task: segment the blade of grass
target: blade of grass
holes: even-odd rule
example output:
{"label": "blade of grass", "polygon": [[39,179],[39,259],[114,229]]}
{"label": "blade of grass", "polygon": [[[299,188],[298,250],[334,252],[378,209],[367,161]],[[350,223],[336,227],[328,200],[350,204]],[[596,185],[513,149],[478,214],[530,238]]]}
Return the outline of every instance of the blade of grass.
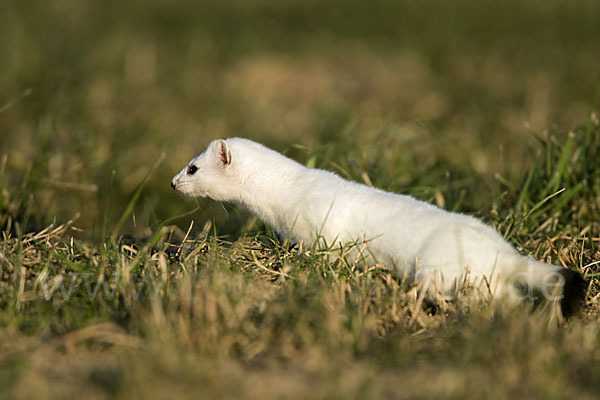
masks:
{"label": "blade of grass", "polygon": [[86,270],[83,267],[76,263],[70,260],[64,255],[57,251],[53,249],[49,249],[49,253],[53,256],[58,260],[62,262],[68,267],[72,270],[76,272],[82,272]]}
{"label": "blade of grass", "polygon": [[107,190],[106,201],[104,212],[102,228],[101,237],[102,240],[105,240],[107,232],[108,227],[110,198],[112,193],[112,191],[114,184],[114,180],[116,173],[114,169],[111,174],[109,185]]}
{"label": "blade of grass", "polygon": [[575,145],[575,134],[572,132],[570,132],[566,141],[562,148],[562,150],[558,161],[556,164],[552,177],[548,183],[542,195],[544,196],[557,191],[561,183],[562,179],[567,173],[568,163],[571,156],[573,152]]}
{"label": "blade of grass", "polygon": [[529,201],[529,190],[532,180],[532,179],[537,169],[535,163],[530,169],[527,176],[525,181],[522,187],[514,210],[518,213],[524,213],[524,207],[525,203]]}
{"label": "blade of grass", "polygon": [[124,211],[119,221],[116,226],[112,232],[111,237],[112,242],[116,244],[116,239],[119,233],[126,221],[132,214],[134,210],[136,204],[139,199],[142,192],[151,175],[155,172],[166,156],[167,155],[163,152],[158,159],[151,168],[142,181],[138,186],[132,197]]}
{"label": "blade of grass", "polygon": [[[556,212],[566,205],[570,201],[580,192],[584,185],[580,183],[576,186],[567,190],[563,188],[562,191],[565,194],[562,194],[560,200],[557,201],[552,209],[552,212]],[[540,217],[546,210],[544,209],[540,209],[536,212],[531,214],[528,216],[534,219],[534,220]]]}
{"label": "blade of grass", "polygon": [[515,231],[518,226],[522,224],[525,220],[552,198],[556,196],[565,191],[565,188],[563,188],[552,194],[547,196],[535,205],[526,215],[519,219],[517,223],[515,223],[506,237],[508,241],[512,235]]}

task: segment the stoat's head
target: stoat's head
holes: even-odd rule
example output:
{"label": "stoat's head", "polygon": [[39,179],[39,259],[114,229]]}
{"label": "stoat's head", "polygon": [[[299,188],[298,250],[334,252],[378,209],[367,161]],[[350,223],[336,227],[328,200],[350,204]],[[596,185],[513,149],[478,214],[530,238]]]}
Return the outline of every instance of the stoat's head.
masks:
{"label": "stoat's head", "polygon": [[193,197],[207,197],[221,201],[230,201],[235,199],[240,174],[236,174],[235,162],[230,149],[226,140],[214,140],[204,152],[190,161],[171,181],[171,186],[180,193]]}

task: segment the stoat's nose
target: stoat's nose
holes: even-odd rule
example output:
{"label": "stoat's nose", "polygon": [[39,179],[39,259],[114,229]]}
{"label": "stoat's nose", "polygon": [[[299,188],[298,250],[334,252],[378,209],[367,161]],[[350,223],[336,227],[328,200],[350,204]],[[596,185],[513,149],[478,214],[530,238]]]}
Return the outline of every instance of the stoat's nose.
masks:
{"label": "stoat's nose", "polygon": [[172,180],[170,184],[173,189],[177,188],[176,187],[175,182],[174,184],[174,180],[173,182]]}

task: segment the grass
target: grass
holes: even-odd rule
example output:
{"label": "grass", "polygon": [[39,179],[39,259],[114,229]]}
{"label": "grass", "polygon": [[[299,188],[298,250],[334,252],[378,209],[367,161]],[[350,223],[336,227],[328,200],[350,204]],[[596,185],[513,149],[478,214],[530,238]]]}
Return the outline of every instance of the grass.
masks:
{"label": "grass", "polygon": [[[8,398],[362,398],[595,398],[600,386],[598,312],[600,265],[600,127],[598,121],[598,3],[590,0],[567,4],[558,1],[508,2],[484,5],[471,1],[384,2],[333,1],[327,5],[305,2],[175,2],[145,1],[86,3],[66,0],[58,2],[10,1],[0,3],[0,79],[0,368],[2,395]],[[514,309],[492,300],[475,301],[467,290],[453,302],[429,304],[419,297],[418,288],[397,281],[383,268],[358,266],[338,254],[294,247],[278,240],[268,227],[242,210],[201,200],[193,203],[174,194],[168,184],[172,176],[213,138],[238,135],[258,140],[310,166],[330,169],[345,177],[423,199],[447,209],[473,214],[495,227],[524,254],[581,271],[590,281],[586,309],[567,323],[527,304]]]}

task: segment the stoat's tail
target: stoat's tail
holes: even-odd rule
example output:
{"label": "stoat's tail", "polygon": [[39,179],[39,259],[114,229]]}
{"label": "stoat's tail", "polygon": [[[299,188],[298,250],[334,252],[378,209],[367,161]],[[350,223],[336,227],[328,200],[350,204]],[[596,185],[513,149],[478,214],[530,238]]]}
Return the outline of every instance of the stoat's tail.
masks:
{"label": "stoat's tail", "polygon": [[558,266],[537,261],[527,257],[520,257],[513,259],[514,265],[513,273],[509,278],[509,289],[512,293],[508,294],[519,296],[523,299],[536,299],[541,297],[551,301],[560,301],[561,309],[563,316],[567,318],[577,313],[584,304],[587,291],[587,283],[581,275],[576,271]]}
{"label": "stoat's tail", "polygon": [[586,294],[588,285],[580,273],[570,269],[562,268],[559,272],[563,277],[564,281],[563,296],[561,300],[561,308],[563,315],[567,318],[577,313],[585,303]]}

